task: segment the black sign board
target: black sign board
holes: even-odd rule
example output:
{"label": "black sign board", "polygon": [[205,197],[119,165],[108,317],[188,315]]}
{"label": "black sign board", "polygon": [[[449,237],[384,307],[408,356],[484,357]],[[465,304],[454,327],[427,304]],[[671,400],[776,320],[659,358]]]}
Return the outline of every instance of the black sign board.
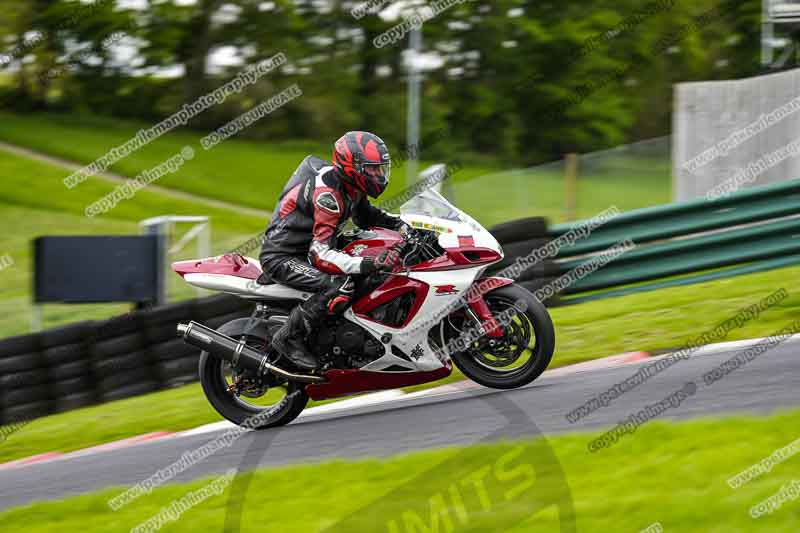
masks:
{"label": "black sign board", "polygon": [[67,303],[149,302],[157,299],[163,283],[163,256],[161,252],[160,237],[155,235],[142,236],[57,236],[39,237],[34,242],[35,272],[34,279],[36,303],[60,302]]}

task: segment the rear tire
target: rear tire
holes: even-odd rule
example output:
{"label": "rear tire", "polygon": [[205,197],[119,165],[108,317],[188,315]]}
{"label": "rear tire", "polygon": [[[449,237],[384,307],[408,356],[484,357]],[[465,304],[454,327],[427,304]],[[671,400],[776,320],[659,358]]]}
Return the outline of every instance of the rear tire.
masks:
{"label": "rear tire", "polygon": [[[248,423],[247,427],[259,430],[286,425],[298,417],[305,408],[309,400],[304,384],[295,382],[285,382],[286,394],[278,403],[268,407],[258,407],[239,400],[235,395],[227,390],[227,384],[225,376],[225,362],[205,352],[201,353],[199,364],[199,376],[206,397],[218,413],[228,420],[240,426],[249,418],[259,415],[258,424]],[[219,332],[237,339],[241,338],[243,332],[241,320],[234,320],[218,328]],[[254,339],[262,346],[268,345],[269,339]]]}
{"label": "rear tire", "polygon": [[[480,363],[477,358],[479,350],[469,350],[452,354],[452,358],[457,368],[470,379],[481,385],[496,389],[514,389],[527,385],[539,377],[547,368],[552,358],[555,347],[555,334],[552,321],[546,308],[531,292],[516,284],[496,289],[483,296],[496,314],[501,302],[508,304],[508,308],[512,307],[514,302],[521,301],[527,305],[527,309],[523,312],[516,310],[517,316],[512,320],[518,320],[521,324],[527,320],[535,335],[535,345],[528,348],[531,353],[529,360],[517,368],[506,371],[493,369],[485,364]],[[502,325],[504,332],[508,335],[512,324],[507,327]],[[514,327],[518,333],[526,329],[519,325]],[[529,337],[528,342],[534,340]]]}

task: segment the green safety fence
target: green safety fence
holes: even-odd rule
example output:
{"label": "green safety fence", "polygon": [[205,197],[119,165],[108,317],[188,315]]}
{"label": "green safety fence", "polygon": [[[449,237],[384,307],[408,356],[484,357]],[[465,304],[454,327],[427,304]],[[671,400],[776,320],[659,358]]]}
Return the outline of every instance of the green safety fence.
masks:
{"label": "green safety fence", "polygon": [[[606,253],[611,247],[628,240],[636,246],[586,276],[571,276],[569,284],[559,291],[561,303],[571,303],[705,281],[781,267],[800,263],[800,179],[787,182],[738,191],[722,198],[697,200],[635,210],[617,215],[595,229],[588,235],[558,249],[558,253],[541,266],[531,268],[528,279],[535,278],[541,287]],[[526,240],[516,233],[514,241],[502,243],[506,254],[505,264],[510,264],[531,252],[535,245],[541,246],[541,236]],[[549,227],[546,238],[553,240],[586,226],[588,220]]]}

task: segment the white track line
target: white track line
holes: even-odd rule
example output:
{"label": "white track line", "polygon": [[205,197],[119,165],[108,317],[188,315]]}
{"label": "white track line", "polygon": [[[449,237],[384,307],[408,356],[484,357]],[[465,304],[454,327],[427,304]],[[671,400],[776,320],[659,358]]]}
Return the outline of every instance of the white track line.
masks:
{"label": "white track line", "polygon": [[[391,402],[406,396],[404,392],[400,390],[389,390],[364,395],[328,404],[321,405],[304,410],[298,418],[350,409],[356,409],[370,405],[377,405]],[[219,422],[213,423],[198,427],[191,430],[176,433],[176,436],[191,436],[236,428],[235,424],[226,420]]]}
{"label": "white track line", "polygon": [[[466,380],[407,394],[400,390],[381,391],[307,409],[298,418],[334,412],[357,410],[363,407],[394,403],[402,399],[445,396],[483,387],[473,382]],[[22,459],[0,465],[0,470],[8,468],[21,468],[30,464],[37,464],[94,454],[162,439],[193,436],[227,430],[236,426],[228,421],[220,421],[185,431],[174,433],[159,432],[130,438],[64,454],[53,452]],[[630,352],[546,371],[541,377],[557,377],[594,371],[619,366],[652,361],[672,355],[668,353],[657,357],[648,357],[647,352]],[[691,357],[716,354],[728,351],[744,350],[764,342],[766,338],[753,339],[713,344],[704,346],[691,353]],[[789,337],[785,342],[800,342],[800,334]]]}
{"label": "white track line", "polygon": [[[729,351],[742,350],[753,347],[766,341],[769,338],[764,338],[750,339],[720,343],[702,346],[692,353],[691,356],[696,356],[711,355]],[[783,343],[791,343],[800,341],[800,333],[787,338]],[[658,357],[665,357],[678,352],[676,351]]]}

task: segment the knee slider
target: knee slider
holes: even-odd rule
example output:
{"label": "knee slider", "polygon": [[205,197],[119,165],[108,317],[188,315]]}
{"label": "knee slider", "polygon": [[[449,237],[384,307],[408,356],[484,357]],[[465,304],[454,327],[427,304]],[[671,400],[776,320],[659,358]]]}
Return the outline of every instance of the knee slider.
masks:
{"label": "knee slider", "polygon": [[327,309],[328,313],[332,315],[337,315],[341,314],[349,307],[354,291],[355,285],[353,281],[350,277],[332,276],[328,281],[327,285],[328,289],[325,292],[328,298]]}
{"label": "knee slider", "polygon": [[341,294],[331,299],[328,304],[328,313],[332,315],[340,315],[349,307],[351,300],[350,296],[342,295]]}

